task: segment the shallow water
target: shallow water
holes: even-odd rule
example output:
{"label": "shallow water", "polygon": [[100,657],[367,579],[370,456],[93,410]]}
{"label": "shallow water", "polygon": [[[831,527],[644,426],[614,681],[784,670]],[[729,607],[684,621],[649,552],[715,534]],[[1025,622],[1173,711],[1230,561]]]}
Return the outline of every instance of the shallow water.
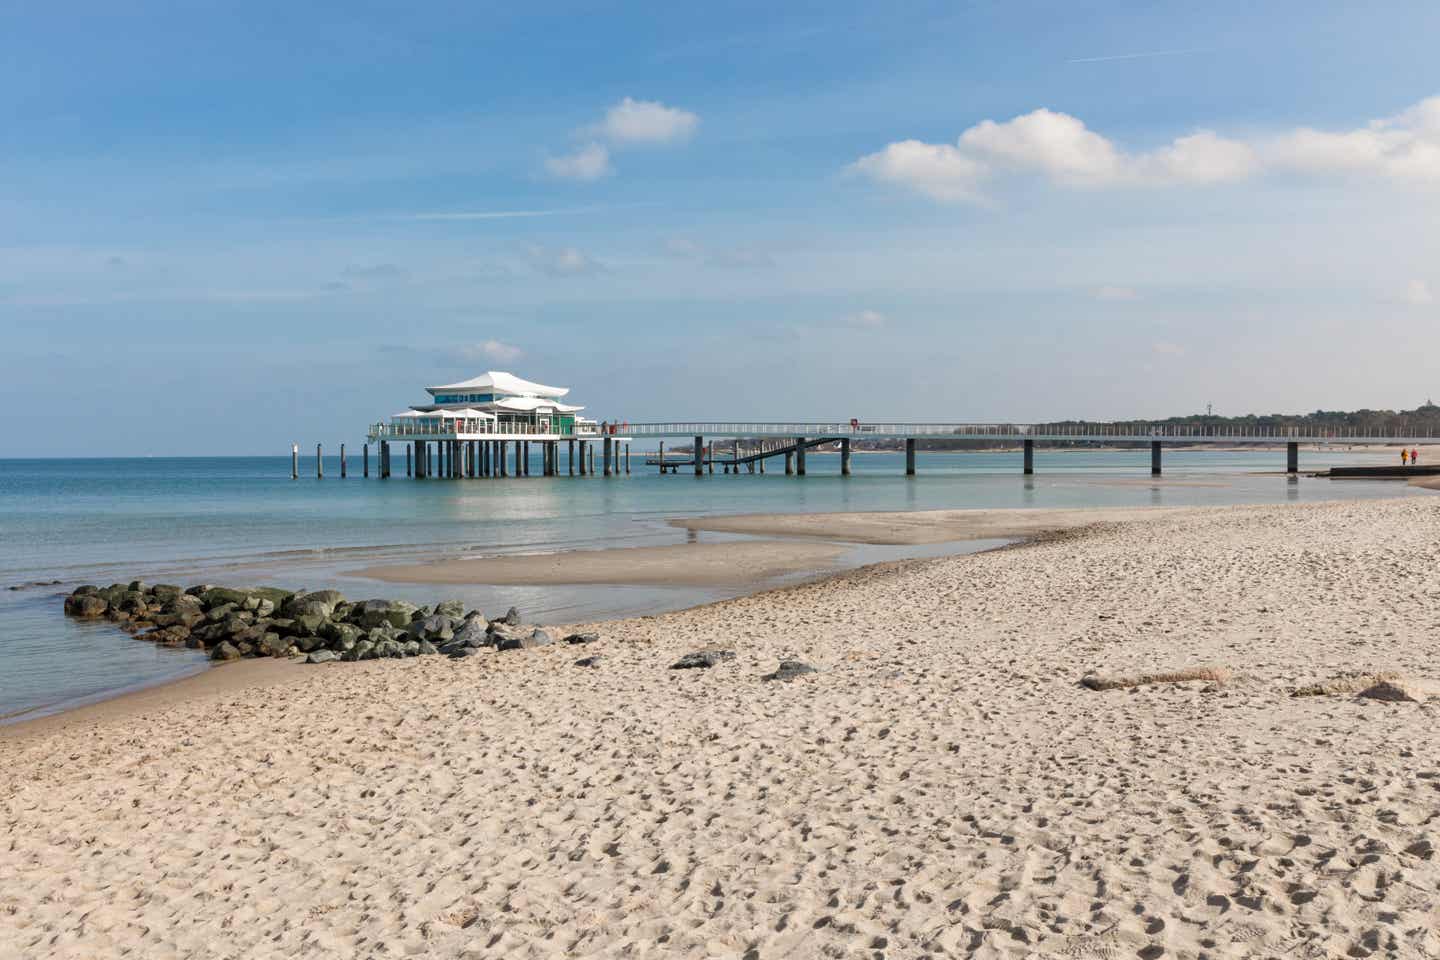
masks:
{"label": "shallow water", "polygon": [[[516,605],[532,620],[555,622],[654,612],[724,597],[735,591],[692,588],[555,586],[446,588],[373,583],[347,573],[375,559],[479,555],[678,543],[688,536],[665,519],[703,514],[1255,503],[1415,494],[1416,490],[1394,482],[1334,481],[1259,473],[1283,468],[1284,452],[1166,452],[1164,478],[1149,479],[1149,452],[1049,452],[1040,450],[1033,478],[1020,476],[1018,453],[919,454],[917,477],[906,478],[899,454],[856,454],[852,477],[838,477],[838,456],[810,453],[806,478],[766,475],[659,476],[634,457],[634,475],[616,478],[574,477],[452,481],[360,478],[359,461],[351,457],[351,478],[340,481],[338,459],[327,459],[325,480],[291,479],[289,458],[0,460],[0,589],[0,613],[0,718],[51,710],[204,669],[204,656],[134,640],[108,624],[84,624],[62,617],[59,598],[76,584],[120,581],[256,583],[341,589],[351,596],[394,596],[424,602],[453,595],[489,611]],[[934,547],[855,547],[845,558],[849,565],[975,548],[975,544]],[[1305,468],[1374,461],[1375,455],[1302,451]]]}

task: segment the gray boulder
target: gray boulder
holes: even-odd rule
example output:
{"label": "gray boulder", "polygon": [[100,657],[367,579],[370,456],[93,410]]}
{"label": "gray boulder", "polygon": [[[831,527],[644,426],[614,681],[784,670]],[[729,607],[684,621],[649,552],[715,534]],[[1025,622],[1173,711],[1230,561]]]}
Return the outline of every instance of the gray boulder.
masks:
{"label": "gray boulder", "polygon": [[72,595],[64,600],[64,608],[66,613],[72,616],[90,619],[104,616],[108,610],[110,604],[100,597],[93,595]]}
{"label": "gray boulder", "polygon": [[563,639],[565,643],[574,645],[587,644],[597,642],[601,639],[598,633],[585,632],[587,633],[576,633],[568,635]]}
{"label": "gray boulder", "polygon": [[735,659],[735,651],[714,648],[688,653],[671,665],[670,669],[695,669],[699,668],[708,669],[724,661]]}
{"label": "gray boulder", "polygon": [[163,604],[173,602],[178,598],[183,595],[183,589],[176,585],[164,584],[159,584],[149,589],[150,595]]}
{"label": "gray boulder", "polygon": [[529,649],[547,645],[553,642],[552,636],[546,631],[540,628],[534,628],[527,633],[522,632],[518,635],[512,630],[504,635],[496,634],[498,641],[496,646],[501,650]]}
{"label": "gray boulder", "polygon": [[318,636],[320,628],[326,621],[325,617],[315,614],[303,614],[293,618],[292,630],[295,635],[302,636]]}
{"label": "gray boulder", "polygon": [[422,620],[413,621],[408,625],[407,634],[414,640],[425,639],[434,642],[445,642],[453,639],[455,621],[447,616],[437,614],[427,617]]}
{"label": "gray boulder", "polygon": [[574,666],[590,668],[598,667],[602,659],[602,655],[597,654],[581,658],[574,662]]}
{"label": "gray boulder", "polygon": [[291,640],[272,632],[264,632],[256,645],[257,651],[262,656],[280,657],[288,654],[292,646]]}
{"label": "gray boulder", "polygon": [[517,626],[523,622],[517,607],[512,606],[507,612],[503,620],[506,625]]}
{"label": "gray boulder", "polygon": [[447,655],[452,659],[462,659],[480,655],[484,648],[461,645],[452,642],[444,647],[440,648],[440,652]]}
{"label": "gray boulder", "polygon": [[312,634],[308,636],[291,636],[291,642],[302,652],[307,653],[326,647],[326,641],[321,637]]}
{"label": "gray boulder", "polygon": [[353,605],[350,610],[350,619],[363,627],[372,628],[387,624],[401,630],[407,626],[417,608],[413,605],[405,602],[380,599],[374,599],[361,602]]}
{"label": "gray boulder", "polygon": [[462,619],[465,615],[465,611],[464,604],[458,600],[448,600],[437,604],[434,610],[434,614],[449,617],[456,620]]}
{"label": "gray boulder", "polygon": [[375,644],[366,639],[359,640],[353,649],[341,655],[341,659],[347,661],[355,661],[373,658],[373,653]]}
{"label": "gray boulder", "polygon": [[488,624],[481,618],[476,618],[465,621],[453,635],[453,642],[462,643],[468,646],[477,647],[489,645],[489,633]]}
{"label": "gray boulder", "polygon": [[420,641],[416,640],[410,640],[401,644],[401,655],[405,657],[413,657],[418,655],[420,651]]}
{"label": "gray boulder", "polygon": [[401,644],[395,640],[391,639],[386,639],[375,645],[373,652],[375,657],[380,658],[395,658],[403,655],[403,649]]}
{"label": "gray boulder", "polygon": [[778,669],[770,674],[763,675],[761,679],[765,681],[789,681],[808,674],[814,674],[818,672],[815,668],[801,661],[785,660],[780,662]]}
{"label": "gray boulder", "polygon": [[238,612],[238,606],[233,603],[227,603],[214,606],[206,613],[206,619],[212,622],[222,622]]}
{"label": "gray boulder", "polygon": [[211,650],[209,656],[211,660],[222,661],[232,661],[240,658],[241,654],[238,648],[227,641],[218,644]]}
{"label": "gray boulder", "polygon": [[425,640],[420,640],[418,646],[417,655],[434,655],[438,653],[437,648],[429,642]]}
{"label": "gray boulder", "polygon": [[324,663],[339,660],[338,654],[330,650],[319,650],[309,654],[306,658],[306,663]]}

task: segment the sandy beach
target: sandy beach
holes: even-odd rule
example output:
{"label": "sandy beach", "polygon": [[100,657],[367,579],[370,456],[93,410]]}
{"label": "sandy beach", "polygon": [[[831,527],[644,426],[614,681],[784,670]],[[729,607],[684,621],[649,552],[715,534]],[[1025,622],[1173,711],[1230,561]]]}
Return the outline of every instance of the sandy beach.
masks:
{"label": "sandy beach", "polygon": [[[892,543],[1041,535],[1034,543],[973,555],[892,563],[667,615],[599,624],[600,642],[447,660],[438,657],[287,668],[251,684],[185,689],[107,711],[0,730],[0,955],[22,957],[177,956],[670,957],[1418,957],[1440,955],[1440,762],[1434,731],[1440,716],[1440,500],[1422,492],[1396,500],[1195,509],[844,515],[692,521],[695,529]],[[713,646],[736,654],[709,670],[669,670],[680,655]],[[760,679],[784,659],[804,660],[819,672],[788,683]],[[1357,697],[1380,672],[1412,700]]]}

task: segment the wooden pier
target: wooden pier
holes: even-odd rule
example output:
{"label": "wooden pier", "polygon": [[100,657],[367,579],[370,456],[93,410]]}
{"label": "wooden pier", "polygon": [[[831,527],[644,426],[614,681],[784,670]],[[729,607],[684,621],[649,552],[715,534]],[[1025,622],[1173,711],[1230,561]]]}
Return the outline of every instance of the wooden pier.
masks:
{"label": "wooden pier", "polygon": [[[1298,474],[1301,446],[1416,446],[1435,442],[1431,435],[1247,430],[1240,431],[1197,425],[952,423],[851,423],[721,422],[645,423],[593,426],[585,434],[470,434],[432,430],[375,424],[363,449],[363,476],[370,477],[370,446],[377,445],[379,479],[392,477],[393,445],[399,443],[405,448],[405,475],[418,479],[492,479],[531,476],[532,453],[537,453],[540,476],[614,477],[631,474],[631,448],[636,440],[655,439],[659,452],[645,457],[644,464],[665,474],[715,475],[766,474],[768,461],[783,462],[784,476],[807,476],[807,451],[833,446],[839,454],[839,475],[851,475],[853,447],[859,442],[894,442],[904,454],[904,474],[916,476],[918,443],[928,440],[975,441],[1013,445],[1020,456],[1020,473],[1031,476],[1036,470],[1036,450],[1043,445],[1087,445],[1150,450],[1150,475],[1161,476],[1163,448],[1246,447],[1285,447],[1285,473]],[[1399,477],[1440,474],[1440,466],[1378,466],[1333,468],[1328,477]],[[299,478],[299,444],[292,446],[291,479]],[[316,444],[316,479],[324,479],[323,447]],[[689,450],[666,450],[666,439],[688,440]],[[348,477],[346,447],[340,446],[339,477]]]}

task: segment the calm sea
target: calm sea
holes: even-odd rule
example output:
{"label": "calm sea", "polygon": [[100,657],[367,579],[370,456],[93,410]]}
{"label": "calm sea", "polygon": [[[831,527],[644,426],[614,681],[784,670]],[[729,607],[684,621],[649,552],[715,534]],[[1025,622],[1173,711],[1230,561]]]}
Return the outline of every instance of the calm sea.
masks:
{"label": "calm sea", "polygon": [[[351,458],[351,478],[341,481],[338,460],[327,461],[325,481],[314,479],[313,457],[301,467],[311,475],[292,482],[288,458],[0,460],[0,722],[51,711],[205,669],[204,656],[134,640],[108,624],[78,623],[61,615],[62,595],[78,584],[122,581],[252,583],[340,589],[352,597],[389,596],[428,602],[453,595],[489,611],[518,605],[530,620],[553,622],[672,609],[723,595],[693,588],[573,587],[438,588],[377,584],[348,573],[372,560],[537,552],[682,542],[687,534],[664,523],[670,517],[733,513],[1254,503],[1414,494],[1414,489],[1393,482],[1333,481],[1259,474],[1283,468],[1283,452],[1166,452],[1164,481],[1148,482],[1149,452],[1041,452],[1034,478],[1020,477],[1018,454],[919,454],[919,476],[906,479],[899,454],[856,454],[851,478],[838,477],[838,457],[811,453],[808,475],[659,476],[636,454],[631,477],[426,481],[361,479],[358,460]],[[1302,468],[1375,460],[1374,454],[1302,451]],[[923,551],[857,547],[848,559],[857,564]]]}

